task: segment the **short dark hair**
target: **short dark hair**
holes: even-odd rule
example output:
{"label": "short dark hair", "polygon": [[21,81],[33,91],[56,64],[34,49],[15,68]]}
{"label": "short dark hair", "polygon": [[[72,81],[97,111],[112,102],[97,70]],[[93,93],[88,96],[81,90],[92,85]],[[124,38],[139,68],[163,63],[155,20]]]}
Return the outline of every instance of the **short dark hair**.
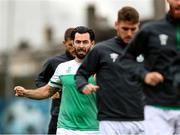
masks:
{"label": "short dark hair", "polygon": [[87,27],[83,26],[79,26],[75,28],[74,29],[71,34],[71,37],[73,41],[75,37],[76,32],[77,33],[81,33],[79,34],[88,33],[89,33],[90,37],[91,42],[92,41],[95,40],[95,34],[93,30]]}
{"label": "short dark hair", "polygon": [[117,21],[128,21],[133,23],[134,24],[139,22],[139,14],[135,8],[128,6],[126,6],[122,8],[118,11],[118,14]]}
{"label": "short dark hair", "polygon": [[68,41],[66,40],[71,39],[71,34],[74,29],[75,28],[69,28],[65,31],[64,36],[64,41]]}

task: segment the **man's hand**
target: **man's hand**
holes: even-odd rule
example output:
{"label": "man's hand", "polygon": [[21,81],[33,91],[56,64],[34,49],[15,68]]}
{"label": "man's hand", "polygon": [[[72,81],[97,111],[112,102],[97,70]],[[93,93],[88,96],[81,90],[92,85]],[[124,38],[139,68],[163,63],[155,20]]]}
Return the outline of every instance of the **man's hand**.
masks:
{"label": "man's hand", "polygon": [[99,89],[99,86],[91,84],[86,84],[88,85],[85,85],[82,91],[84,94],[89,94],[93,92],[94,92],[98,91],[96,90]]}
{"label": "man's hand", "polygon": [[25,95],[26,89],[24,87],[20,86],[15,86],[14,88],[15,92],[15,96],[19,96],[24,97]]}
{"label": "man's hand", "polygon": [[59,99],[60,98],[60,94],[61,93],[57,92],[52,96],[50,97],[53,99]]}
{"label": "man's hand", "polygon": [[146,74],[144,80],[144,81],[146,84],[154,86],[158,84],[159,83],[164,81],[164,77],[158,72],[150,72]]}

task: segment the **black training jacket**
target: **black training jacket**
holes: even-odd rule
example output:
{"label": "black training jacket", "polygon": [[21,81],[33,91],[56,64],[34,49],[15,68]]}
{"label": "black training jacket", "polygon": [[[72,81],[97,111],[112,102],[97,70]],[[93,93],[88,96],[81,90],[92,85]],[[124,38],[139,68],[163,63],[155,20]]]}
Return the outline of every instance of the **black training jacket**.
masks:
{"label": "black training jacket", "polygon": [[[74,59],[70,54],[70,53],[66,51],[66,53],[64,53],[64,54],[53,57],[47,60],[43,66],[42,70],[39,74],[36,80],[35,81],[36,86],[39,87],[46,85],[49,81],[50,79],[53,75],[55,71],[57,66],[61,63]],[[52,100],[51,109],[51,115],[56,116],[58,116],[59,110],[60,99],[54,99]]]}
{"label": "black training jacket", "polygon": [[144,80],[144,76],[147,72],[152,71],[157,71],[163,75],[165,79],[163,83],[159,83],[158,85],[154,86],[152,86],[144,84],[144,90],[146,97],[146,101],[148,105],[162,106],[173,107],[180,107],[180,93],[174,88],[173,87],[173,77],[172,73],[170,69],[172,63],[179,52],[180,50],[180,20],[173,19],[170,15],[169,12],[163,19],[156,21],[150,22],[141,27],[140,31],[137,33],[134,39],[130,44],[125,53],[125,57],[127,57],[129,61],[130,60],[135,59],[137,55],[142,54],[144,55],[144,67],[134,68],[133,67],[132,63],[130,72],[135,74],[135,75],[140,77],[143,81]]}
{"label": "black training jacket", "polygon": [[178,90],[179,90],[180,93],[180,52],[174,60],[171,67],[171,71],[173,75],[173,86]]}
{"label": "black training jacket", "polygon": [[95,45],[95,46],[89,53],[85,58],[82,64],[78,70],[75,77],[77,86],[79,90],[87,84],[87,80],[91,74],[96,73],[96,77],[97,85],[101,87],[97,92],[97,98],[98,116],[98,120],[122,121],[138,121],[144,119],[144,114],[143,109],[144,105],[143,100],[143,93],[140,89],[139,82],[132,79],[130,74],[127,73],[121,66],[121,64],[118,59],[120,58],[123,53],[124,48],[127,46],[122,40],[117,37],[99,43]]}

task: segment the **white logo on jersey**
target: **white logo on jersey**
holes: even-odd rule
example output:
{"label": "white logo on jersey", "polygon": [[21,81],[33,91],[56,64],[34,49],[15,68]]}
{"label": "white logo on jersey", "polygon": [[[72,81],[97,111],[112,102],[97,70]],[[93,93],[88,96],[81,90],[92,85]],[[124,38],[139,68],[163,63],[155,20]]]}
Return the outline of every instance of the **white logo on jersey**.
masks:
{"label": "white logo on jersey", "polygon": [[159,38],[161,46],[162,45],[166,45],[167,44],[168,36],[169,35],[163,34],[159,34]]}
{"label": "white logo on jersey", "polygon": [[66,73],[70,73],[71,71],[71,67],[69,67],[66,69]]}
{"label": "white logo on jersey", "polygon": [[118,56],[119,55],[115,53],[111,53],[110,56],[113,61],[114,62],[115,62]]}
{"label": "white logo on jersey", "polygon": [[141,53],[140,55],[136,57],[136,61],[140,63],[144,61],[144,57]]}

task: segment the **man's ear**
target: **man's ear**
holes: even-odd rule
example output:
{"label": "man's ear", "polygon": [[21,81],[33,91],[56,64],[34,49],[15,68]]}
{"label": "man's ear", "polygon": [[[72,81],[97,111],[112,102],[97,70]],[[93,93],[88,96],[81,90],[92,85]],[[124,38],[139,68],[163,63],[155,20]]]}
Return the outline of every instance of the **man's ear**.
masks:
{"label": "man's ear", "polygon": [[95,45],[95,41],[93,39],[92,44],[90,48],[92,49]]}
{"label": "man's ear", "polygon": [[71,43],[74,48],[74,40],[71,40]]}
{"label": "man's ear", "polygon": [[115,21],[114,26],[114,27],[117,31],[118,21]]}
{"label": "man's ear", "polygon": [[92,44],[93,47],[95,45],[95,41],[93,39]]}

